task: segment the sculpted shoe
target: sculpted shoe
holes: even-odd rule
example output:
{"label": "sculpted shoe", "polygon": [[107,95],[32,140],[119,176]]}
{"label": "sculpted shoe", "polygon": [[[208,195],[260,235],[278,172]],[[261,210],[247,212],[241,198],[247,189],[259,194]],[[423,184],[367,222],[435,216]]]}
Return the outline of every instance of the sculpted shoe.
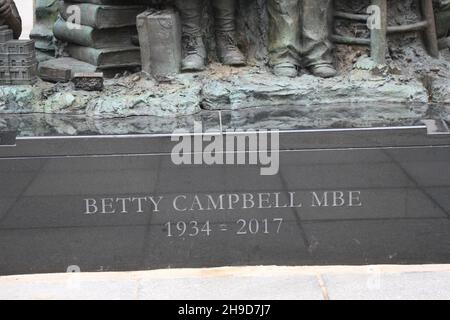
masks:
{"label": "sculpted shoe", "polygon": [[326,64],[322,65],[318,65],[311,67],[310,72],[315,76],[323,78],[329,78],[333,77],[337,75],[337,72],[335,68],[330,64]]}
{"label": "sculpted shoe", "polygon": [[234,36],[233,32],[218,32],[216,38],[217,51],[219,58],[224,65],[235,66],[242,66],[246,65],[246,60],[244,56],[237,46]]}
{"label": "sculpted shoe", "polygon": [[184,56],[182,62],[181,70],[187,72],[203,71],[206,67],[205,63],[206,57],[206,50],[201,36],[184,35],[182,40],[183,44],[183,54]]}
{"label": "sculpted shoe", "polygon": [[293,78],[298,76],[298,70],[296,66],[294,64],[290,63],[282,63],[273,66],[273,74],[280,77],[288,77]]}

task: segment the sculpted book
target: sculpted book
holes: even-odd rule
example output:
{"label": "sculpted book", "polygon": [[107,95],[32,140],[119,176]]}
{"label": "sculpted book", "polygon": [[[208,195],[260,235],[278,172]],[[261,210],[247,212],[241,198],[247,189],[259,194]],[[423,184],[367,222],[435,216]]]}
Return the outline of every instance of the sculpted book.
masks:
{"label": "sculpted book", "polygon": [[71,24],[68,24],[64,19],[58,19],[55,24],[53,29],[55,37],[63,41],[87,47],[95,48],[99,49],[104,48],[120,47],[132,45],[132,37],[138,33],[135,27],[128,27],[104,29],[96,29],[92,27],[84,25],[80,25],[75,27]]}
{"label": "sculpted book", "polygon": [[73,58],[83,61],[100,68],[105,68],[122,67],[126,66],[131,67],[140,65],[141,61],[139,48],[133,46],[112,48],[98,49],[88,47],[73,45],[69,45],[67,50]]}
{"label": "sculpted book", "polygon": [[[100,5],[88,3],[82,3],[78,6],[80,14],[80,25],[87,26],[97,29],[120,28],[120,27],[135,26],[136,24],[136,16],[144,11],[147,7],[143,6],[126,6]],[[61,14],[65,21],[69,19],[71,11],[70,7],[76,3],[64,2],[61,8]]]}

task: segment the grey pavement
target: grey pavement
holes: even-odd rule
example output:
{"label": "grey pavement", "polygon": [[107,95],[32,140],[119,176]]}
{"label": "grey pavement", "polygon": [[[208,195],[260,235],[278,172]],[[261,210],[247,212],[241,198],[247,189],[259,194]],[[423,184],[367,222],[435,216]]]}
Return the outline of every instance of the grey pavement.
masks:
{"label": "grey pavement", "polygon": [[351,267],[336,266],[332,267],[257,267],[198,269],[175,269],[138,272],[104,273],[73,273],[61,274],[12,276],[0,277],[0,299],[92,299],[96,300],[111,299],[133,299],[226,300],[232,299],[253,300],[282,300],[291,299],[295,300],[376,299],[416,299],[423,300],[450,299],[450,265],[426,265],[424,266],[385,266]]}

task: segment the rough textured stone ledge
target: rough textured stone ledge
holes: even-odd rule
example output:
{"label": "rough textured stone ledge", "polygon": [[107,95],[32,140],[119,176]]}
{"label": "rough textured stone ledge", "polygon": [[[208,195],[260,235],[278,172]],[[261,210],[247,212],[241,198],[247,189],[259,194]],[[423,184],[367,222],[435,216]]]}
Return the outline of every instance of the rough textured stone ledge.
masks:
{"label": "rough textured stone ledge", "polygon": [[108,81],[103,92],[75,91],[70,84],[60,84],[54,85],[49,83],[41,82],[34,86],[0,87],[0,113],[43,113],[52,114],[83,115],[101,118],[109,118],[139,116],[157,116],[164,117],[178,115],[178,116],[195,114],[200,111],[200,98],[201,86],[197,84],[186,86],[179,84],[167,86],[159,85],[147,80],[141,80],[140,76],[136,75],[134,77]]}
{"label": "rough textured stone ledge", "polygon": [[241,76],[231,76],[227,81],[219,80],[208,82],[203,88],[203,108],[214,110],[221,110],[238,109],[265,106],[296,105],[301,106],[322,105],[368,103],[428,103],[428,91],[420,82],[413,80],[402,82],[391,79],[369,77],[366,79],[361,75],[348,78],[340,77],[325,80],[308,75],[304,75],[295,79],[279,78],[266,74],[255,73]]}
{"label": "rough textured stone ledge", "polygon": [[[390,76],[373,76],[369,71],[357,70],[346,76],[323,80],[306,74],[294,79],[274,77],[264,69],[258,68],[233,69],[215,65],[209,71],[199,74],[183,74],[158,83],[142,74],[137,74],[105,81],[105,90],[101,92],[76,91],[70,84],[53,84],[41,82],[34,86],[0,87],[0,113],[35,113],[81,115],[98,118],[120,118],[134,116],[151,116],[168,117],[192,115],[200,112],[202,108],[210,110],[233,110],[256,107],[292,106],[311,111],[323,109],[332,110],[334,105],[347,105],[348,109],[357,108],[359,104],[379,103],[412,104],[426,104],[429,100],[429,89],[421,82],[413,78],[408,79]],[[405,112],[405,107],[395,111],[387,110],[388,114],[394,112]],[[448,87],[440,89],[450,91]],[[324,107],[310,107],[315,105]]]}

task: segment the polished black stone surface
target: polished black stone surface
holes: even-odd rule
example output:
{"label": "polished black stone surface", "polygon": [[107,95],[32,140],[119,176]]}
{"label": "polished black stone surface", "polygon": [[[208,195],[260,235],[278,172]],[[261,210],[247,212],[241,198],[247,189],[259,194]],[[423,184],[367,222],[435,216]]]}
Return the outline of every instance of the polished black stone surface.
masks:
{"label": "polished black stone surface", "polygon": [[[210,111],[204,110],[196,115],[179,117],[169,117],[139,116],[123,118],[103,118],[58,114],[0,114],[0,131],[17,131],[18,136],[26,137],[47,136],[75,136],[98,135],[151,134],[169,134],[178,129],[192,131],[195,122],[201,122],[205,130],[236,130],[276,129],[285,131],[311,129],[384,127],[420,125],[421,120],[416,117],[409,117],[402,114],[395,114],[399,110],[415,109],[414,106],[390,104],[361,104],[352,105],[345,104],[328,105],[329,111],[321,118],[314,118],[310,113],[312,109],[295,106],[286,106],[247,108],[237,110],[217,111]],[[438,107],[423,105],[415,107],[428,110],[430,118],[439,119]],[[349,120],[348,116],[352,110],[355,112]],[[362,112],[367,109],[367,114]]]}
{"label": "polished black stone surface", "polygon": [[[160,268],[259,265],[337,265],[450,263],[450,138],[449,134],[429,135],[425,126],[398,128],[376,128],[352,130],[337,129],[333,130],[285,131],[280,133],[280,171],[274,176],[261,176],[259,165],[174,165],[170,153],[175,143],[166,135],[56,137],[18,137],[15,146],[0,146],[0,274],[65,272],[69,266],[77,266],[83,271],[140,270]],[[214,130],[220,130],[220,126],[211,125]]]}

